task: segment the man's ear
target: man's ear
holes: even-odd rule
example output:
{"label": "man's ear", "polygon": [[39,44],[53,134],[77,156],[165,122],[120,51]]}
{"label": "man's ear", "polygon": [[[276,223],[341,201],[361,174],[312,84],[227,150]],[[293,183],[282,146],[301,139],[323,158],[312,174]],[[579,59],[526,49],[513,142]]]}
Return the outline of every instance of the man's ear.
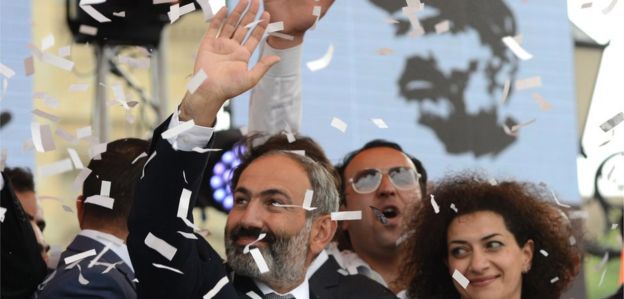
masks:
{"label": "man's ear", "polygon": [[310,240],[310,250],[314,256],[321,252],[332,240],[334,236],[337,229],[337,221],[332,221],[330,215],[323,215],[315,219],[312,225]]}
{"label": "man's ear", "polygon": [[83,227],[84,213],[84,199],[85,199],[83,195],[79,195],[76,200],[76,211],[79,223],[79,226],[82,230]]}

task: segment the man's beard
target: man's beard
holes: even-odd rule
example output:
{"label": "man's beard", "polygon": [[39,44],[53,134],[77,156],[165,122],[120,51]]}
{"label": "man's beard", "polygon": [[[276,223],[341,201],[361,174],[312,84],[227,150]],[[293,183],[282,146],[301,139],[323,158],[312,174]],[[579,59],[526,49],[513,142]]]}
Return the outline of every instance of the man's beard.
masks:
{"label": "man's beard", "polygon": [[[225,242],[228,265],[238,274],[250,277],[265,283],[270,286],[291,286],[300,282],[305,275],[305,263],[308,251],[309,240],[312,223],[311,219],[308,219],[303,229],[294,236],[278,235],[258,229],[247,229],[239,227],[235,227],[231,233],[225,232]],[[261,274],[255,262],[250,253],[244,254],[243,248],[233,243],[239,236],[251,236],[256,237],[263,232],[267,234],[263,241],[266,241],[268,247],[259,249],[270,271]]]}

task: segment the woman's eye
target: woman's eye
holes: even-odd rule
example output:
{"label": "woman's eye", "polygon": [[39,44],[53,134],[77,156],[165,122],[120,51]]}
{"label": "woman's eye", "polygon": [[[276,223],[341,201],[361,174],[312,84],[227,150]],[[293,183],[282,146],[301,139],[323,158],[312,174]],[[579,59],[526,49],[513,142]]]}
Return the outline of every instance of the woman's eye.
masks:
{"label": "woman's eye", "polygon": [[465,255],[466,255],[467,251],[466,249],[459,247],[451,249],[451,255],[454,257],[461,257]]}
{"label": "woman's eye", "polygon": [[491,241],[487,243],[487,247],[491,249],[494,249],[499,248],[503,246],[503,243],[499,241]]}

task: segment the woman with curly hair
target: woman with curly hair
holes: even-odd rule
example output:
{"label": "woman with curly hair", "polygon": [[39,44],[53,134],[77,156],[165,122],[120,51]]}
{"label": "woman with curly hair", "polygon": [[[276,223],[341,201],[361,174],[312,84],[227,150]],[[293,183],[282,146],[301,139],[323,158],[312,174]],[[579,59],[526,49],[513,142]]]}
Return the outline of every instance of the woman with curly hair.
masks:
{"label": "woman with curly hair", "polygon": [[531,298],[559,298],[578,272],[581,252],[575,246],[571,227],[565,215],[546,201],[548,191],[533,184],[508,181],[499,183],[491,182],[475,174],[460,174],[447,177],[437,184],[434,194],[414,213],[409,225],[413,232],[408,241],[406,260],[403,272],[410,298],[500,298],[510,299]]}

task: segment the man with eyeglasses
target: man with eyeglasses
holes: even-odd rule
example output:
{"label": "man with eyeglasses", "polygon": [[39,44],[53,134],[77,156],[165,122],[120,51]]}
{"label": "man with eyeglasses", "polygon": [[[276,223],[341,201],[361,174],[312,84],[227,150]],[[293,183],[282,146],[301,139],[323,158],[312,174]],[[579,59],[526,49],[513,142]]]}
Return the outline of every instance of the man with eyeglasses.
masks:
{"label": "man with eyeglasses", "polygon": [[426,192],[427,173],[419,160],[404,152],[398,144],[383,140],[374,140],[347,155],[337,169],[342,179],[341,191],[342,197],[341,204],[342,210],[355,211],[362,211],[362,220],[344,222],[338,235],[338,242],[329,246],[328,252],[333,255],[340,265],[352,274],[357,273],[365,275],[390,289],[400,297],[404,288],[398,281],[401,262],[401,239],[407,233],[403,223],[412,208],[419,203]]}

